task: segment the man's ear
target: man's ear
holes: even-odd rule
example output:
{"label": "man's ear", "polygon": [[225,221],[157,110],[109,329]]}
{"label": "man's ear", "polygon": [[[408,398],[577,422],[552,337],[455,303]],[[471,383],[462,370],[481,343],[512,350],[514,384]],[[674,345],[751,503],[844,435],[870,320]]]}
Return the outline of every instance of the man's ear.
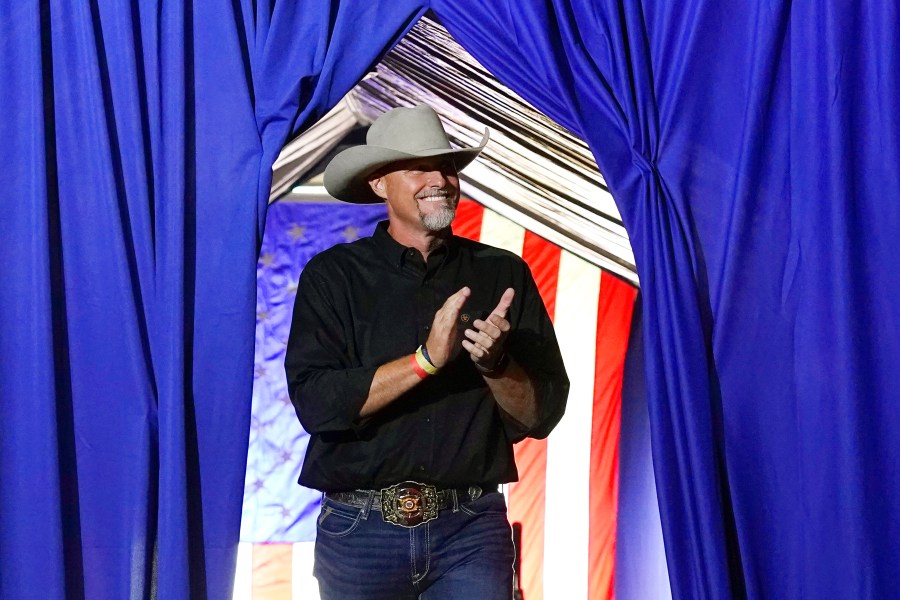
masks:
{"label": "man's ear", "polygon": [[385,180],[384,175],[376,175],[369,178],[368,182],[374,194],[383,199],[386,199]]}

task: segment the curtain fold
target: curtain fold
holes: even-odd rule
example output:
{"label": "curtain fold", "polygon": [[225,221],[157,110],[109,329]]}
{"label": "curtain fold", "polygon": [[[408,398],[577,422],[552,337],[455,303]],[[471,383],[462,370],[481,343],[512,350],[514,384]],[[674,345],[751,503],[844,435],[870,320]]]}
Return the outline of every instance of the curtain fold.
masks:
{"label": "curtain fold", "polygon": [[688,206],[667,188],[658,166],[660,116],[654,89],[652,52],[640,4],[621,7],[611,2],[538,1],[484,5],[450,0],[433,3],[435,12],[454,37],[505,84],[587,141],[619,205],[633,247],[644,292],[646,364],[655,449],[662,448],[655,462],[671,579],[676,597],[729,598],[739,584],[727,563],[728,527],[725,521],[724,474],[722,468],[721,429],[715,418],[715,400],[710,385],[709,359],[700,296],[696,287],[697,249]]}
{"label": "curtain fold", "polygon": [[225,598],[229,595],[237,546],[247,447],[252,380],[256,260],[274,160],[285,139],[327,112],[424,11],[417,2],[314,2],[220,1],[123,3],[110,0],[54,1],[6,4],[0,10],[4,50],[0,65],[3,170],[0,181],[10,200],[0,219],[0,256],[4,257],[0,302],[0,392],[4,412],[0,437],[0,596],[20,598]]}
{"label": "curtain fold", "polygon": [[642,285],[644,352],[654,460],[670,582],[675,598],[794,597],[882,597],[897,587],[895,511],[900,504],[898,412],[892,409],[899,395],[887,372],[900,347],[897,327],[900,270],[894,267],[887,248],[898,233],[898,86],[898,12],[893,3],[874,1],[860,5],[783,2],[760,4],[693,2],[685,5],[597,0],[540,0],[481,3],[464,0],[433,0],[434,12],[456,40],[508,87],[587,141],[620,209],[633,248]]}

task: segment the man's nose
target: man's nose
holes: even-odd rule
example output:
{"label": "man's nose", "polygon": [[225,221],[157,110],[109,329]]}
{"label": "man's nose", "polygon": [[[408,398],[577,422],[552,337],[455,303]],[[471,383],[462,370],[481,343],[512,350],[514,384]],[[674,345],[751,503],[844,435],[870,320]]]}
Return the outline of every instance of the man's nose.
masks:
{"label": "man's nose", "polygon": [[426,173],[426,180],[429,186],[436,187],[444,187],[447,180],[445,174],[442,170],[438,169],[437,170],[433,170]]}

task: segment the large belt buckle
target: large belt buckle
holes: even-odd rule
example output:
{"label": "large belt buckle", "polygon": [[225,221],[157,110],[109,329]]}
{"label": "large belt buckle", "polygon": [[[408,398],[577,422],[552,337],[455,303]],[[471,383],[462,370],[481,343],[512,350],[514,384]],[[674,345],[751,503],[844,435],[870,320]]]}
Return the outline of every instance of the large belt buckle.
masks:
{"label": "large belt buckle", "polygon": [[437,489],[433,486],[411,481],[406,481],[381,490],[381,504],[383,519],[388,522],[407,528],[412,528],[437,518],[439,505]]}

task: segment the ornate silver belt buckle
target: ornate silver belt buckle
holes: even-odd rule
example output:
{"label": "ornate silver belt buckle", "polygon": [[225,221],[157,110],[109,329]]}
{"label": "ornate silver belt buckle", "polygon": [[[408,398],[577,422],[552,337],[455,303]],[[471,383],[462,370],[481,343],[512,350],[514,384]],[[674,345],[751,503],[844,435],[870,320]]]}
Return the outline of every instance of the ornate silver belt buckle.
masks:
{"label": "ornate silver belt buckle", "polygon": [[381,504],[383,519],[387,522],[411,529],[438,517],[438,490],[433,486],[411,481],[406,481],[381,490]]}

